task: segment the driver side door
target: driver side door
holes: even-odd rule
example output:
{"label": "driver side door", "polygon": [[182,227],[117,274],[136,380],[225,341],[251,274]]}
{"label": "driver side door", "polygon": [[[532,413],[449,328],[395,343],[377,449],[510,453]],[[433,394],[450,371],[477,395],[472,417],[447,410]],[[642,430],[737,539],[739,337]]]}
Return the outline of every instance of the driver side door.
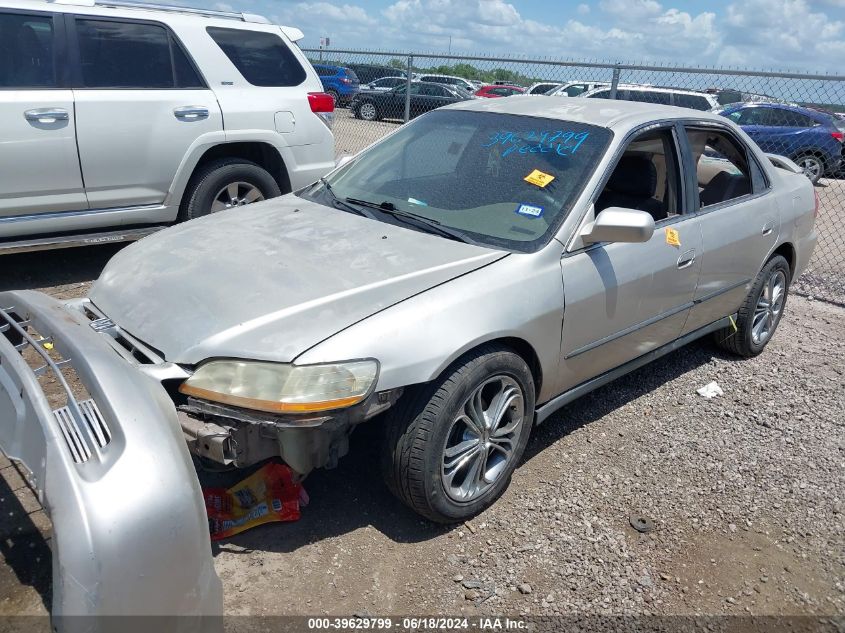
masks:
{"label": "driver side door", "polygon": [[561,260],[565,301],[558,392],[563,392],[673,341],[680,336],[693,304],[701,263],[702,236],[698,219],[694,214],[681,155],[678,129],[673,124],[635,136],[609,172],[606,183],[593,200],[595,214],[608,207],[634,208],[651,213],[655,220],[655,232],[645,243],[581,243],[577,237]]}

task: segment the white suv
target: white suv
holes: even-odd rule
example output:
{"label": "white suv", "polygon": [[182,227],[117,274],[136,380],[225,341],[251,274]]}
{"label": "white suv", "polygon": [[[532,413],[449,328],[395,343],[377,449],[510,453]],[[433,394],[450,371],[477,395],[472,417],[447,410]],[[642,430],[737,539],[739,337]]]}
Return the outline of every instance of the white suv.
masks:
{"label": "white suv", "polygon": [[330,127],[334,106],[313,68],[294,42],[304,36],[298,29],[274,25],[260,16],[119,1],[69,0],[0,0],[0,253],[134,239],[172,223],[283,194],[312,183],[334,167],[334,140]]}

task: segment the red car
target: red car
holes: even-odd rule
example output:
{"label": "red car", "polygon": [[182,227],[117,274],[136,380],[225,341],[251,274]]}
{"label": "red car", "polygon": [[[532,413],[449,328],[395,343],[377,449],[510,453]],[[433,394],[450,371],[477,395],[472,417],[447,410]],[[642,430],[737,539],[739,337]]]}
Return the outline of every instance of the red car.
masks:
{"label": "red car", "polygon": [[487,85],[480,88],[475,94],[477,97],[493,98],[506,97],[511,95],[524,93],[525,89],[517,86],[503,85]]}

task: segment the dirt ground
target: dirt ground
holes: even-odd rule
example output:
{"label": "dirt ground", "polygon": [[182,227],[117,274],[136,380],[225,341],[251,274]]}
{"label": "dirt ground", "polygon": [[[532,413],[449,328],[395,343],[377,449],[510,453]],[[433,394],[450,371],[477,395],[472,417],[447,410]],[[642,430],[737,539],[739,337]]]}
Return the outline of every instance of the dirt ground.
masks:
{"label": "dirt ground", "polygon": [[[305,483],[312,500],[298,523],[266,525],[213,546],[216,567],[224,585],[226,614],[371,615],[493,614],[544,615],[583,613],[616,614],[845,614],[845,308],[792,295],[778,333],[764,354],[752,360],[733,360],[702,340],[573,403],[535,430],[523,461],[505,495],[490,509],[466,525],[447,528],[428,525],[389,495],[379,477],[375,448],[376,422],[354,434],[351,452],[335,470],[315,472]],[[0,616],[45,613],[49,600],[49,523],[12,465],[0,462]],[[40,288],[58,297],[82,296],[117,246],[3,257],[0,288]],[[695,389],[716,379],[725,395],[706,401]],[[651,520],[654,530],[644,535],[630,525],[637,516]]]}

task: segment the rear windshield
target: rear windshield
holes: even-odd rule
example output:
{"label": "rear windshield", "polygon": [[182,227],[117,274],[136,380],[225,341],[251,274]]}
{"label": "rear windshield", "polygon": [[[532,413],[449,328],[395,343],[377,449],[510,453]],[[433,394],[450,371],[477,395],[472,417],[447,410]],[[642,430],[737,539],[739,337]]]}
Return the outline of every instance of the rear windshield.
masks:
{"label": "rear windshield", "polygon": [[283,87],[300,85],[305,79],[307,75],[301,64],[279,36],[268,32],[208,27],[207,32],[249,83],[255,86],[266,87]]}
{"label": "rear windshield", "polygon": [[359,79],[357,75],[352,69],[346,68],[344,70],[345,72],[347,77],[354,82],[358,82],[360,80]]}
{"label": "rear windshield", "polygon": [[[423,216],[485,245],[529,253],[546,244],[569,212],[608,146],[612,135],[608,129],[569,121],[486,112],[441,110],[430,113],[407,125],[365,152],[348,166],[328,178],[332,194],[341,199],[349,198],[390,205],[398,210]],[[321,188],[307,194],[318,198]]]}

